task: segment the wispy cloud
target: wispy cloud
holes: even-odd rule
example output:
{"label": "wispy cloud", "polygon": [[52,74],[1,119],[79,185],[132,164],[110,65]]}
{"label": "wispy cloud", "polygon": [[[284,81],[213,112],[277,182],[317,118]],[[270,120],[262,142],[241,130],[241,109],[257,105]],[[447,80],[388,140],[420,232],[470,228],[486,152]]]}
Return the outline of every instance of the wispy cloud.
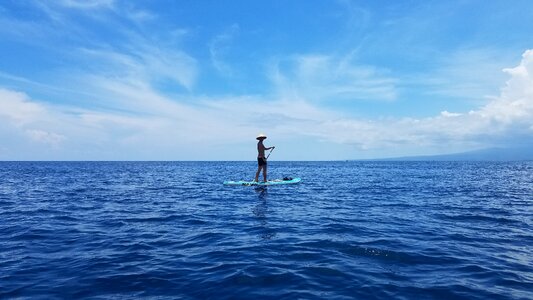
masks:
{"label": "wispy cloud", "polygon": [[209,48],[211,61],[216,70],[223,76],[227,77],[231,77],[233,75],[234,71],[233,67],[229,63],[225,61],[224,56],[229,50],[231,46],[232,41],[238,33],[240,29],[239,24],[233,24],[222,33],[214,37],[209,44]]}
{"label": "wispy cloud", "polygon": [[486,48],[471,49],[460,49],[447,54],[442,57],[435,57],[433,69],[425,70],[423,74],[409,75],[401,83],[414,86],[418,86],[425,96],[437,95],[441,96],[461,99],[462,101],[471,100],[483,101],[482,97],[492,95],[496,92],[499,85],[505,78],[504,74],[499,71],[507,65],[504,65],[513,59],[503,56],[502,52]]}
{"label": "wispy cloud", "polygon": [[130,45],[122,46],[129,49],[125,51],[121,51],[117,49],[83,49],[79,53],[84,61],[91,61],[89,68],[93,69],[92,71],[102,76],[109,77],[110,80],[119,80],[123,81],[152,83],[163,80],[169,80],[179,84],[188,90],[192,89],[195,83],[198,72],[196,60],[182,51],[167,49],[150,45],[150,41],[143,40],[142,42],[137,42],[136,46]]}
{"label": "wispy cloud", "polygon": [[[374,11],[360,8],[351,1],[340,1],[348,10],[342,14],[346,31],[338,35],[339,45],[308,49],[288,47],[279,52],[256,51],[241,63],[254,66],[253,72],[235,60],[234,50],[244,52],[240,38],[249,32],[245,22],[214,30],[218,35],[197,36],[201,30],[182,28],[172,23],[161,30],[153,31],[152,21],[165,18],[128,2],[63,0],[52,2],[44,1],[23,4],[39,12],[36,18],[17,17],[16,12],[0,13],[0,34],[11,41],[35,45],[30,51],[46,50],[54,63],[38,68],[39,76],[33,76],[32,70],[18,74],[15,67],[0,71],[0,79],[11,88],[0,89],[0,135],[30,143],[23,146],[36,145],[78,159],[120,159],[116,152],[129,152],[129,158],[213,159],[211,147],[228,150],[232,145],[241,144],[263,130],[292,146],[295,153],[301,150],[298,141],[305,140],[362,151],[388,149],[388,153],[415,148],[431,151],[482,147],[506,142],[513,136],[518,138],[533,135],[532,51],[525,52],[519,65],[505,70],[502,76],[494,73],[509,59],[498,59],[503,51],[466,45],[447,52],[430,47],[420,49],[421,54],[412,52],[438,26],[426,16],[422,23],[431,25],[431,29],[415,28],[417,13],[398,17],[387,24],[375,21]],[[405,104],[405,89],[428,98],[412,100],[410,110],[433,98],[469,100],[468,109],[442,108],[440,113],[391,115],[376,113],[379,117],[362,117],[358,112],[361,102],[370,109]],[[256,74],[250,81],[261,81],[255,95],[226,88],[223,92],[213,93],[220,85],[236,86],[243,79],[239,71]],[[426,64],[403,73],[402,63],[395,60],[415,57]],[[207,82],[213,67],[225,79],[210,86]],[[380,27],[382,35],[372,35],[372,25]],[[504,76],[510,76],[498,95],[496,87],[503,85]],[[399,59],[393,52],[406,50]],[[371,51],[380,52],[366,61]],[[220,159],[243,159],[237,155]],[[190,45],[182,46],[187,39],[194,40]],[[392,50],[386,48],[389,42],[395,44]],[[261,71],[254,68],[262,65],[267,67]],[[404,36],[392,37],[401,30]],[[391,28],[404,24],[397,31]]]}
{"label": "wispy cloud", "polygon": [[337,112],[324,110],[319,104],[308,101],[304,98],[285,98],[278,96],[245,96],[218,98],[192,96],[187,102],[195,104],[181,104],[147,86],[122,84],[118,82],[107,82],[107,87],[102,83],[100,88],[108,91],[109,100],[119,101],[122,107],[131,109],[130,113],[117,111],[103,112],[87,110],[72,111],[60,106],[44,106],[22,94],[6,90],[0,90],[2,111],[0,121],[15,124],[22,129],[21,133],[36,141],[47,143],[54,147],[64,144],[81,142],[95,149],[105,144],[110,149],[122,149],[129,146],[134,153],[168,154],[173,151],[186,151],[198,145],[205,147],[223,144],[232,145],[246,139],[263,130],[265,125],[269,128],[269,133],[279,139],[295,139],[305,137],[341,144],[350,145],[356,149],[369,150],[384,148],[395,148],[399,154],[403,148],[424,147],[431,149],[441,149],[445,144],[448,149],[474,148],[492,145],[509,140],[509,135],[524,136],[533,134],[533,51],[524,52],[522,61],[517,67],[506,70],[510,77],[499,96],[486,105],[469,112],[443,112],[436,116],[425,118],[399,118],[363,119],[346,118]]}
{"label": "wispy cloud", "polygon": [[79,0],[61,0],[57,2],[60,5],[71,8],[84,9],[99,9],[106,8],[104,9],[112,8],[114,5],[116,1],[114,0],[93,0],[89,1]]}
{"label": "wispy cloud", "polygon": [[32,129],[28,129],[27,131],[26,129],[26,134],[33,140],[39,142],[51,145],[54,147],[58,147],[61,142],[65,139],[65,137],[56,133],[44,131],[45,130]]}
{"label": "wispy cloud", "polygon": [[460,145],[464,147],[479,147],[495,145],[509,140],[509,136],[515,135],[519,138],[533,133],[533,50],[528,50],[523,54],[523,58],[519,66],[505,70],[511,77],[506,83],[500,95],[478,109],[467,112],[451,112],[444,111],[438,116],[418,119],[412,118],[373,120],[357,120],[349,119],[331,120],[320,125],[320,129],[316,129],[315,133],[320,136],[341,143],[351,143],[365,149],[373,149],[381,147],[387,147],[413,145],[437,147],[443,144],[450,145]]}
{"label": "wispy cloud", "polygon": [[270,77],[277,86],[281,93],[299,95],[311,101],[331,101],[346,100],[351,101],[355,100],[388,101],[395,100],[397,96],[396,84],[397,80],[389,74],[388,70],[377,68],[369,65],[359,64],[353,61],[350,56],[342,57],[327,55],[299,55],[288,59],[276,60],[270,68]]}

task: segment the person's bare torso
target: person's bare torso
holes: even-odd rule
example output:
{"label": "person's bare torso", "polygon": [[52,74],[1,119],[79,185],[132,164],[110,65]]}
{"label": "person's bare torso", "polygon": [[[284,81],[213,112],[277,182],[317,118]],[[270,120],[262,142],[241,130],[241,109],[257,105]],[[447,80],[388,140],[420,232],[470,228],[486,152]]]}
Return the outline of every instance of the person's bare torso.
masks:
{"label": "person's bare torso", "polygon": [[264,146],[262,141],[259,141],[257,145],[258,154],[258,158],[264,158],[265,156],[265,146]]}

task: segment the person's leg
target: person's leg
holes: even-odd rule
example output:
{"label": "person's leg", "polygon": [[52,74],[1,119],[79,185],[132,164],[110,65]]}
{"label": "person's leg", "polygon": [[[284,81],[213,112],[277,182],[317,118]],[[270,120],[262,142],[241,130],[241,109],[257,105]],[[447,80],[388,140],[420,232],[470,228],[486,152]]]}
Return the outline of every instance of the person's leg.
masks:
{"label": "person's leg", "polygon": [[261,170],[262,168],[262,166],[258,166],[258,167],[255,177],[255,182],[258,182],[258,178]]}
{"label": "person's leg", "polygon": [[267,166],[266,163],[263,167],[263,174],[264,180],[266,183],[267,179]]}

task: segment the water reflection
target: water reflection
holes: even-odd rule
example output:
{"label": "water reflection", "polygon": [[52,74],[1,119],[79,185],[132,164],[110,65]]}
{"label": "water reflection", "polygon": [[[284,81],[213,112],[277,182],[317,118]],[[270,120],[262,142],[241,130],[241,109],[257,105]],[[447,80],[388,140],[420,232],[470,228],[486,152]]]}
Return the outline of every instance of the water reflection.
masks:
{"label": "water reflection", "polygon": [[254,188],[254,190],[258,195],[259,199],[264,199],[266,200],[267,195],[268,191],[268,187],[266,186],[258,186]]}
{"label": "water reflection", "polygon": [[259,236],[263,240],[270,240],[276,236],[276,234],[273,229],[269,227],[268,220],[268,204],[267,200],[268,196],[268,187],[257,187],[254,189],[258,196],[258,202],[256,206],[251,210],[259,222],[260,232]]}

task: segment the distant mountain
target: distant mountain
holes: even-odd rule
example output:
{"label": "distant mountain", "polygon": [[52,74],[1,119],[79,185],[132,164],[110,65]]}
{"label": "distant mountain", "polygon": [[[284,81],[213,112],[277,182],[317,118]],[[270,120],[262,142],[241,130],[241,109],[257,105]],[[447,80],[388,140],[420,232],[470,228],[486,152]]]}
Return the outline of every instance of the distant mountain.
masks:
{"label": "distant mountain", "polygon": [[400,161],[516,161],[533,160],[533,147],[526,147],[522,148],[491,148],[473,151],[459,153],[439,155],[423,156],[414,156],[380,159],[375,160]]}

